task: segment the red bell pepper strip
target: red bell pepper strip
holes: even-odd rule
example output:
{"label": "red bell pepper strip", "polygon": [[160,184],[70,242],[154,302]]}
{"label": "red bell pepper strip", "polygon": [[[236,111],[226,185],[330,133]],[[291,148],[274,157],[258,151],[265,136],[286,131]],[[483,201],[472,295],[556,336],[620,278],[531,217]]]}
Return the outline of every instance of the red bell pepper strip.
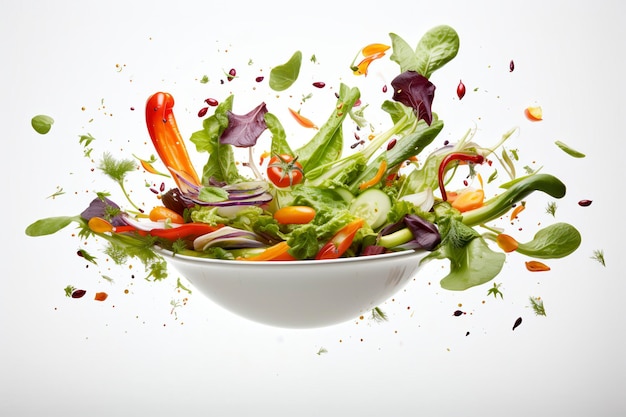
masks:
{"label": "red bell pepper strip", "polygon": [[166,239],[171,241],[175,241],[179,239],[194,239],[205,234],[213,232],[224,225],[219,225],[215,226],[204,223],[196,222],[198,223],[189,223],[176,227],[161,229],[153,229],[150,231],[150,235]]}
{"label": "red bell pepper strip", "polygon": [[340,229],[331,239],[331,240],[322,247],[317,254],[315,259],[319,260],[328,259],[337,259],[343,255],[351,245],[358,230],[364,225],[364,219],[355,219]]}
{"label": "red bell pepper strip", "polygon": [[[194,185],[200,186],[201,182],[192,164],[183,140],[178,128],[173,112],[174,100],[171,94],[162,92],[157,92],[150,97],[147,101],[146,108],[146,122],[148,131],[154,146],[160,158],[171,173],[179,188],[183,192],[187,191],[189,187],[186,181]],[[183,175],[183,179],[178,177]]]}
{"label": "red bell pepper strip", "polygon": [[455,152],[449,154],[445,156],[439,166],[438,173],[439,186],[441,194],[443,201],[447,201],[447,197],[444,180],[447,165],[453,161],[463,161],[481,164],[484,162],[484,157],[479,154],[474,154],[459,152]]}

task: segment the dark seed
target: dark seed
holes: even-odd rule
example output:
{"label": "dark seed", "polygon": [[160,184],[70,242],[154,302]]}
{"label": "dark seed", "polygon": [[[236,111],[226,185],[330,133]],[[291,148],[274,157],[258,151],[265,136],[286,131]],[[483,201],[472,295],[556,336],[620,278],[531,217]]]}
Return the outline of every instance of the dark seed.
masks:
{"label": "dark seed", "polygon": [[511,60],[509,66],[510,73],[511,72],[515,71],[514,70],[514,62],[515,61]]}
{"label": "dark seed", "polygon": [[155,194],[159,194],[159,191],[154,188],[151,187],[150,190],[152,192]]}
{"label": "dark seed", "polygon": [[214,107],[218,105],[219,104],[217,100],[213,98],[207,98],[204,102],[210,106]]}
{"label": "dark seed", "polygon": [[198,117],[203,117],[207,114],[208,110],[208,107],[203,107],[205,108],[201,108],[198,113]]}
{"label": "dark seed", "polygon": [[165,190],[165,184],[163,181],[160,186],[160,192],[166,191]]}
{"label": "dark seed", "polygon": [[78,289],[79,290],[74,290],[71,295],[72,298],[79,298],[83,297],[86,293],[86,292],[87,291]]}
{"label": "dark seed", "polygon": [[263,76],[260,76],[256,77],[255,81],[257,82],[261,82],[265,79],[264,78]]}
{"label": "dark seed", "polygon": [[236,70],[233,68],[232,67],[229,71],[228,81],[230,81],[235,78],[236,74]]}
{"label": "dark seed", "polygon": [[323,82],[314,82],[312,85],[317,88],[321,88],[325,87],[325,83]]}
{"label": "dark seed", "polygon": [[584,199],[586,200],[581,200],[578,202],[579,206],[586,207],[591,205],[592,204],[592,200],[588,200]]}
{"label": "dark seed", "polygon": [[396,144],[397,140],[394,138],[389,141],[387,145],[387,151],[391,150]]}
{"label": "dark seed", "polygon": [[457,95],[459,99],[459,100],[463,98],[466,92],[466,88],[462,81],[459,81],[459,83],[457,87]]}
{"label": "dark seed", "polygon": [[520,324],[521,326],[522,320],[522,318],[520,317],[518,318],[517,318],[513,326],[512,330],[515,330]]}
{"label": "dark seed", "polygon": [[387,85],[384,85],[382,88],[382,92],[385,93],[387,92]]}
{"label": "dark seed", "polygon": [[464,312],[460,310],[457,310],[452,314],[457,317],[462,315],[465,314]]}

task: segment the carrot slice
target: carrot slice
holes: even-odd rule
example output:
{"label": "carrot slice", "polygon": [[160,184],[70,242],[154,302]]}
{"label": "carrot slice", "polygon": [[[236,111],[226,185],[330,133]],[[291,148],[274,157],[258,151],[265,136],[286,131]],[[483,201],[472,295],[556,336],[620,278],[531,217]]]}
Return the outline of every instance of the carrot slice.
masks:
{"label": "carrot slice", "polygon": [[496,236],[496,241],[498,245],[503,251],[507,253],[515,251],[518,247],[519,244],[512,236],[502,233]]}
{"label": "carrot slice", "polygon": [[452,206],[461,212],[464,212],[482,207],[484,203],[484,192],[481,188],[476,190],[467,190],[460,193],[454,200],[451,204]]}
{"label": "carrot slice", "polygon": [[526,262],[525,263],[526,267],[529,271],[534,272],[549,271],[550,267],[543,263],[538,261],[528,261]]}

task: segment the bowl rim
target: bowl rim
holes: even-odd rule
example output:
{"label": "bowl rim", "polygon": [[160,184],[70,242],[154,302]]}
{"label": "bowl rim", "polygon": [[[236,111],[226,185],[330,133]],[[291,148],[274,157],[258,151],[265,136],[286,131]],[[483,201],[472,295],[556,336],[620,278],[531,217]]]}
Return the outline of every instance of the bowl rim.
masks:
{"label": "bowl rim", "polygon": [[176,254],[174,252],[155,245],[152,249],[157,253],[171,260],[200,264],[221,265],[227,266],[248,267],[252,266],[256,268],[273,267],[281,265],[288,265],[293,267],[317,265],[339,265],[356,263],[371,262],[406,257],[424,257],[429,251],[409,249],[374,255],[350,257],[346,257],[334,259],[316,260],[312,259],[300,260],[268,261],[256,261],[234,260],[221,259],[198,257],[188,255]]}

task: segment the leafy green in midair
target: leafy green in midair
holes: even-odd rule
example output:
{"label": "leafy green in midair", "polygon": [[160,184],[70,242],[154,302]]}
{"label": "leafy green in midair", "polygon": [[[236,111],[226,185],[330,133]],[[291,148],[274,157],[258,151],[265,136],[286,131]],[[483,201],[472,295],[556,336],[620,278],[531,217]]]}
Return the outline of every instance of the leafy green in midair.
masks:
{"label": "leafy green in midair", "polygon": [[51,117],[46,115],[35,115],[31,120],[31,125],[36,132],[43,135],[49,132],[55,120]]}
{"label": "leafy green in midair", "polygon": [[503,298],[503,294],[500,290],[501,283],[494,283],[492,287],[488,290],[487,294],[489,295],[493,295],[495,299],[496,298],[498,297],[498,294],[502,300]]}
{"label": "leafy green in midair", "polygon": [[555,144],[562,150],[569,155],[576,158],[583,158],[587,155],[574,149],[567,145],[561,141],[555,141]]}
{"label": "leafy green in midair", "polygon": [[269,86],[275,91],[283,91],[289,88],[298,78],[302,61],[302,55],[301,51],[296,51],[286,63],[276,66],[270,71]]}
{"label": "leafy green in midair", "polygon": [[574,252],[579,246],[582,240],[581,236],[577,229],[569,224],[560,222],[553,224],[542,229],[537,232],[531,241],[524,243],[519,243],[518,248],[515,250],[520,253],[531,257],[548,259],[565,257]]}

